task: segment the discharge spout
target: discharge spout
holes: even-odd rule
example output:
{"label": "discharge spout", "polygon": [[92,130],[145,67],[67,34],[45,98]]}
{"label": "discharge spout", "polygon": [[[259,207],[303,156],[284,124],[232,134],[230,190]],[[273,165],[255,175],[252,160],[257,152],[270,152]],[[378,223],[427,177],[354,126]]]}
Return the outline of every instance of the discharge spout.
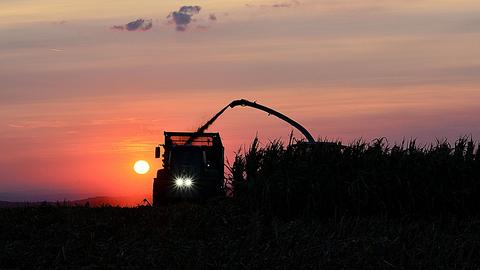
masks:
{"label": "discharge spout", "polygon": [[305,137],[309,143],[315,143],[315,140],[308,130],[301,125],[297,122],[281,113],[260,104],[243,99],[238,99],[240,100],[235,100],[221,110],[211,119],[199,128],[191,138],[187,140],[186,144],[191,144],[198,135],[204,133],[209,127],[211,125],[229,108],[233,108],[239,106],[245,107],[245,106],[254,108],[266,112],[270,115],[273,115],[288,123],[294,127],[302,133]]}

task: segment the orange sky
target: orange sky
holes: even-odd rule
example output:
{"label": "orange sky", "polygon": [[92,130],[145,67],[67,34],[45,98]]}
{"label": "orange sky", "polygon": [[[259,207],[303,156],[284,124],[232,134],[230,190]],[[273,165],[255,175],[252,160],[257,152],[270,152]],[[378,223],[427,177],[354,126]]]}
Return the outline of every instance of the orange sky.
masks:
{"label": "orange sky", "polygon": [[[302,123],[315,136],[351,141],[358,138],[371,139],[385,136],[392,142],[413,137],[427,143],[443,137],[452,139],[465,134],[480,139],[480,81],[480,21],[478,17],[480,5],[477,1],[335,1],[329,0],[301,1],[223,1],[215,0],[191,1],[138,1],[134,2],[102,1],[5,0],[0,3],[0,145],[0,199],[82,198],[86,196],[150,194],[153,174],[160,162],[152,159],[154,145],[163,142],[163,131],[186,131],[195,129],[233,99],[247,98],[277,109]],[[227,112],[210,130],[221,132],[228,157],[242,145],[248,144],[257,133],[265,143],[270,139],[287,137],[292,128],[280,121],[252,109],[237,108]],[[186,5],[200,5],[199,14],[187,14],[190,19],[176,21],[168,14]],[[133,173],[132,166],[137,159],[149,160],[153,169],[149,174],[140,176]],[[137,28],[127,29],[128,23],[143,18],[145,23]]]}

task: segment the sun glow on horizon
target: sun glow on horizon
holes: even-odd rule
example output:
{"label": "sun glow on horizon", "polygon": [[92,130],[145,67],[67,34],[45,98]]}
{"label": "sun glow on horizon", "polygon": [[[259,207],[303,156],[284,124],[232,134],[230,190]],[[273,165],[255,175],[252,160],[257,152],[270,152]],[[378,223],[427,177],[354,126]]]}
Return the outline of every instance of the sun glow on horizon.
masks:
{"label": "sun glow on horizon", "polygon": [[148,162],[144,160],[139,160],[137,161],[136,161],[133,168],[134,168],[134,170],[137,174],[141,174],[141,175],[145,174],[150,170],[150,166]]}

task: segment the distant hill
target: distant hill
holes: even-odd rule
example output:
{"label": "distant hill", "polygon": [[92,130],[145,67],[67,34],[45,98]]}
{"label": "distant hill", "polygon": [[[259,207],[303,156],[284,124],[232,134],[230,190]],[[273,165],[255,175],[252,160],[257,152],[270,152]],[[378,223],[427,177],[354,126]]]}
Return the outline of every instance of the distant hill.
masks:
{"label": "distant hill", "polygon": [[125,207],[134,207],[140,205],[145,205],[144,200],[146,197],[149,202],[151,202],[151,198],[147,196],[142,196],[126,196],[116,197],[102,196],[83,199],[79,200],[65,201],[61,201],[25,202],[20,202],[0,201],[0,208],[9,208],[30,206],[53,205],[62,204],[60,205],[77,206],[85,206],[87,205],[91,207],[105,206],[105,205]]}
{"label": "distant hill", "polygon": [[30,203],[32,202],[14,202],[4,201],[0,201],[0,208],[8,208],[17,207],[32,206],[36,206],[42,204],[37,202]]}
{"label": "distant hill", "polygon": [[145,196],[131,196],[117,197],[99,196],[101,197],[96,197],[79,200],[73,201],[69,203],[76,205],[84,205],[88,204],[93,207],[107,205],[125,207],[134,207],[140,205],[144,205],[143,201],[146,197],[150,203],[151,199]]}

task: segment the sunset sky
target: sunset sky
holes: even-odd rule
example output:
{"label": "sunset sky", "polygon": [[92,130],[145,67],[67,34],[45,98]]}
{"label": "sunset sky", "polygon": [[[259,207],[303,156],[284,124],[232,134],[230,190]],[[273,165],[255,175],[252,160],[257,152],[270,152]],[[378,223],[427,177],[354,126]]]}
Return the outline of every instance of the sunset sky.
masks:
{"label": "sunset sky", "polygon": [[[434,142],[436,138],[455,139],[464,134],[480,141],[480,1],[476,0],[217,0],[180,1],[176,0],[99,1],[39,0],[0,0],[0,200],[74,199],[103,195],[115,196],[150,194],[153,176],[161,161],[152,158],[155,145],[163,142],[163,131],[193,131],[233,99],[246,98],[274,108],[300,122],[316,137],[340,139],[345,143],[361,138],[368,140],[385,136],[391,144],[412,137],[423,143]],[[226,156],[230,159],[235,151],[252,140],[257,133],[264,144],[270,139],[287,138],[292,128],[279,120],[253,109],[237,108],[225,113],[209,130],[220,132],[226,148]],[[152,170],[147,175],[137,175],[131,168],[137,159],[149,160]]]}

